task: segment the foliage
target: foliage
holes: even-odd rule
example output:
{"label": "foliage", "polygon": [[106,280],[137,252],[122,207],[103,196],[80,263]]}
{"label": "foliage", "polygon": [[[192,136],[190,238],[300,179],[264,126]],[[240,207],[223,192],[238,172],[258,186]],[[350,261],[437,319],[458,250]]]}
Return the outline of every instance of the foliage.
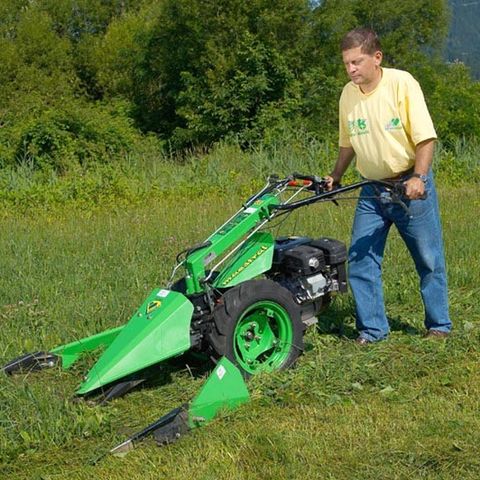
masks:
{"label": "foliage", "polygon": [[339,42],[346,31],[359,25],[371,26],[380,33],[385,52],[385,65],[411,70],[422,84],[439,133],[452,146],[457,138],[476,136],[480,103],[477,85],[463,66],[442,64],[440,55],[447,31],[448,12],[445,0],[398,1],[392,0],[326,0],[319,2],[304,0],[280,0],[274,4],[266,0],[243,1],[179,0],[48,0],[42,1],[4,0],[0,9],[0,167],[28,161],[42,168],[55,168],[61,173],[97,158],[99,162],[111,161],[144,140],[148,148],[152,132],[174,151],[210,147],[222,139],[232,139],[244,147],[272,146],[296,135],[296,129],[302,135],[332,142],[337,136],[337,103],[342,87],[347,80],[339,51]]}
{"label": "foliage", "polygon": [[34,117],[27,117],[21,122],[4,127],[0,132],[0,160],[3,166],[26,163],[35,168],[52,168],[58,172],[75,171],[93,162],[109,162],[130,150],[141,141],[140,136],[125,113],[125,105],[119,101],[108,106],[90,104],[77,100],[70,100],[53,108],[45,108]]}
{"label": "foliage", "polygon": [[0,109],[5,117],[12,121],[16,120],[18,115],[26,114],[34,107],[40,108],[41,104],[49,103],[59,98],[67,98],[73,95],[76,79],[72,67],[70,45],[68,41],[58,37],[53,30],[53,20],[44,12],[26,8],[15,24],[0,36],[0,82],[2,86],[0,93]]}
{"label": "foliage", "polygon": [[[321,48],[327,55],[319,53],[323,64],[339,56],[339,47],[340,41],[344,34],[351,29],[360,26],[372,28],[379,34],[384,52],[384,59],[387,64],[396,68],[409,69],[419,60],[423,63],[429,61],[421,52],[440,53],[447,30],[448,20],[448,13],[444,0],[425,0],[415,1],[411,0],[399,2],[394,0],[367,0],[363,1],[349,0],[324,0],[315,12],[315,22],[318,34],[322,40]],[[343,69],[341,62],[336,61],[337,68]]]}
{"label": "foliage", "polygon": [[[0,215],[8,216],[15,212],[55,211],[65,209],[88,211],[101,209],[106,206],[135,205],[147,202],[161,203],[168,199],[176,199],[185,197],[200,198],[211,195],[222,199],[237,195],[247,198],[253,188],[262,186],[269,174],[286,175],[295,171],[323,175],[329,172],[335,160],[336,152],[336,141],[320,142],[315,137],[299,130],[284,128],[281,140],[271,138],[268,144],[263,143],[246,150],[238,143],[222,141],[211,148],[208,153],[200,152],[180,157],[163,153],[157,139],[153,137],[135,144],[131,152],[120,154],[121,160],[100,162],[86,159],[84,164],[66,165],[61,172],[51,166],[52,157],[42,156],[43,163],[39,165],[32,160],[37,157],[29,157],[19,165],[10,165],[0,170]],[[452,146],[439,144],[434,159],[434,171],[441,185],[452,187],[458,185],[468,186],[480,183],[480,146],[472,142],[458,141]],[[84,148],[83,155],[91,149],[98,148],[99,143],[82,143],[70,136],[70,131],[54,130],[60,137],[60,141],[67,139],[65,148]],[[344,177],[344,182],[349,183],[358,179],[352,167]],[[97,153],[108,155],[106,151]],[[81,124],[82,129],[89,127]]]}
{"label": "foliage", "polygon": [[205,76],[195,76],[188,72],[183,73],[182,78],[185,88],[179,95],[177,113],[185,121],[186,128],[177,127],[173,133],[173,139],[181,144],[196,143],[207,143],[230,134],[241,133],[248,136],[247,132],[253,128],[256,121],[267,114],[267,123],[273,116],[265,113],[269,107],[277,110],[280,106],[282,114],[286,111],[285,103],[288,86],[292,78],[292,72],[278,53],[255,41],[250,35],[246,35],[246,40],[242,41],[230,66],[213,66]]}
{"label": "foliage", "polygon": [[85,56],[90,55],[90,68],[96,82],[103,94],[110,97],[121,96],[131,100],[135,98],[136,83],[139,78],[139,73],[145,54],[152,24],[156,19],[154,4],[138,12],[129,12],[119,17],[114,18],[109,24],[104,35],[95,37],[92,45],[85,45]]}
{"label": "foliage", "polygon": [[[152,37],[145,57],[146,62],[141,90],[148,93],[137,98],[140,109],[140,122],[147,127],[169,137],[175,145],[208,144],[227,135],[238,135],[247,142],[268,136],[268,130],[287,123],[294,125],[306,119],[310,128],[315,122],[308,121],[312,112],[311,82],[314,78],[317,83],[315,99],[320,107],[329,108],[328,132],[332,133],[336,127],[336,100],[345,79],[338,49],[339,38],[349,29],[359,25],[373,26],[382,34],[387,52],[386,59],[389,64],[402,67],[418,61],[427,62],[422,50],[439,51],[438,35],[446,31],[446,17],[443,0],[426,0],[419,2],[372,1],[363,3],[346,0],[331,2],[327,1],[312,9],[309,3],[301,0],[281,0],[272,11],[268,2],[258,0],[246,4],[242,1],[218,2],[197,1],[165,1],[157,25],[152,26]],[[312,128],[312,133],[325,134],[325,128]],[[323,118],[315,123],[326,125]],[[414,21],[418,28],[410,29]]]}
{"label": "foliage", "polygon": [[440,75],[438,75],[435,89],[430,98],[430,103],[436,127],[441,138],[446,142],[453,144],[460,138],[474,138],[480,131],[480,82],[471,82],[469,71],[463,63],[454,63],[439,69]]}
{"label": "foliage", "polygon": [[307,2],[300,0],[283,0],[277,3],[273,11],[268,1],[258,0],[246,3],[240,0],[224,2],[194,1],[165,1],[157,23],[153,28],[151,39],[148,46],[140,90],[144,92],[137,100],[140,112],[140,121],[149,128],[170,136],[180,144],[210,143],[227,134],[238,134],[250,129],[257,115],[263,107],[284,98],[286,88],[295,77],[294,72],[303,65],[299,51],[306,26],[305,19],[310,13]]}

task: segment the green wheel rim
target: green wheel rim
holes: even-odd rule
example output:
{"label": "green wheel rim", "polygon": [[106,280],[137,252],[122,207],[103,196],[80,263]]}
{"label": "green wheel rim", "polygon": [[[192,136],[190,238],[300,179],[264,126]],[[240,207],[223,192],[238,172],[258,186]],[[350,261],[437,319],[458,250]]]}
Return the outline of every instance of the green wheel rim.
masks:
{"label": "green wheel rim", "polygon": [[239,365],[247,372],[253,374],[263,371],[269,372],[278,369],[284,364],[289,356],[293,340],[293,331],[291,319],[286,310],[277,303],[270,301],[260,301],[250,306],[242,315],[238,321],[234,333],[234,352]]}

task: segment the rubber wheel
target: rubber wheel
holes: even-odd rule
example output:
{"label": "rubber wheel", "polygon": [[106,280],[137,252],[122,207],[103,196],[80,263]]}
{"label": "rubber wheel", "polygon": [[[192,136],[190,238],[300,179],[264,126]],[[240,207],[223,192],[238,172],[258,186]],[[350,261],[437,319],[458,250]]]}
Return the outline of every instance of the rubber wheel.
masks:
{"label": "rubber wheel", "polygon": [[227,291],[221,298],[214,312],[214,327],[208,339],[210,344],[219,356],[225,356],[240,368],[243,373],[247,376],[260,372],[287,368],[293,364],[303,350],[303,325],[301,321],[300,309],[294,301],[290,292],[271,280],[255,280],[245,282]]}

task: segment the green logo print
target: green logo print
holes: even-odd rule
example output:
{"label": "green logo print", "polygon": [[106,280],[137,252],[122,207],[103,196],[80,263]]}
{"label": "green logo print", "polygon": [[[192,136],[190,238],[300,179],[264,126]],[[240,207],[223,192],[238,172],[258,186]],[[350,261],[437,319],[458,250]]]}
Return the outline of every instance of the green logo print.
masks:
{"label": "green logo print", "polygon": [[349,135],[352,136],[365,134],[369,133],[369,131],[367,127],[367,120],[362,118],[354,120],[349,120],[348,123]]}
{"label": "green logo print", "polygon": [[358,129],[362,131],[366,129],[366,119],[358,119],[357,122]]}
{"label": "green logo print", "polygon": [[387,131],[396,130],[400,130],[403,128],[399,117],[394,117],[386,124],[385,129]]}

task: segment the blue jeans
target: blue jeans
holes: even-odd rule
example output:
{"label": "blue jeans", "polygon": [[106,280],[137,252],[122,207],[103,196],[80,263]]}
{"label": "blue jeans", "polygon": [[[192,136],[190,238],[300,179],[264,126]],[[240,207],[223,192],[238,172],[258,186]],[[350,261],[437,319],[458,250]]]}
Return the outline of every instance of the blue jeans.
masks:
{"label": "blue jeans", "polygon": [[372,186],[363,187],[356,209],[352,233],[351,246],[349,252],[349,279],[356,305],[356,325],[360,335],[370,341],[376,341],[386,338],[389,332],[389,326],[385,311],[381,273],[384,250],[388,233],[392,224],[396,226],[414,261],[420,280],[420,289],[425,309],[425,328],[449,332],[452,326],[448,311],[447,282],[442,237],[437,198],[432,174],[430,173],[426,184],[427,200],[405,200],[411,214],[409,216],[399,204],[382,203],[377,194],[384,189]]}

